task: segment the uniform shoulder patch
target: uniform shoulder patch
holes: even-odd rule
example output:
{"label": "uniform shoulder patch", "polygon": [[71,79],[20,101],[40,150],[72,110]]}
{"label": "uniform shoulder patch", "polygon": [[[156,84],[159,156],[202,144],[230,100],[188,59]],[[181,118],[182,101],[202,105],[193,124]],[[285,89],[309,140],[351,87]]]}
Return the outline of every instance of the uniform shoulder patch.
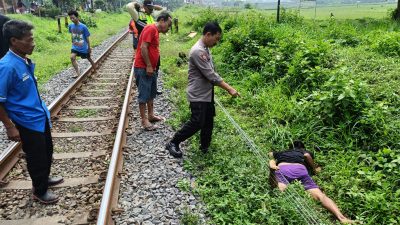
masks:
{"label": "uniform shoulder patch", "polygon": [[208,62],[210,60],[206,53],[202,52],[200,53],[200,57],[204,62]]}

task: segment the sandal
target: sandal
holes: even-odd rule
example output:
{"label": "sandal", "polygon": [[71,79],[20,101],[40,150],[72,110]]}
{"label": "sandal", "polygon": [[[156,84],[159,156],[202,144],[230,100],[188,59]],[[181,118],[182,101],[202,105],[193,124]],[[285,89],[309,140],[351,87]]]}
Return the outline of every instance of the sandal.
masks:
{"label": "sandal", "polygon": [[152,123],[159,122],[164,122],[166,119],[164,117],[160,116],[155,116],[151,119],[149,119],[149,122],[154,122]]}

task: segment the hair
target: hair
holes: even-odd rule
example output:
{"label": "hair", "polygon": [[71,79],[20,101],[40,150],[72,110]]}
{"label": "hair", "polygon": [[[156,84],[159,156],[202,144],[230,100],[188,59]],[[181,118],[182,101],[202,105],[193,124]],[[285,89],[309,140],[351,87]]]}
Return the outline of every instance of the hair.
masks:
{"label": "hair", "polygon": [[305,149],[305,146],[303,142],[299,140],[295,140],[294,142],[290,144],[294,149]]}
{"label": "hair", "polygon": [[75,10],[70,10],[68,13],[69,16],[74,15],[75,17],[79,17],[79,15],[77,11]]}
{"label": "hair", "polygon": [[167,12],[162,12],[162,14],[161,12],[157,18],[157,22],[161,21],[162,18],[165,22],[166,21],[168,20],[168,18],[172,18],[172,16]]}
{"label": "hair", "polygon": [[21,39],[29,33],[34,27],[33,25],[24,21],[18,20],[11,20],[7,22],[6,22],[3,27],[3,31],[2,29],[4,39],[11,45],[11,38]]}
{"label": "hair", "polygon": [[213,35],[215,35],[217,33],[222,33],[222,30],[220,26],[217,21],[213,21],[211,22],[207,22],[205,26],[204,25],[203,34],[204,35],[209,32]]}
{"label": "hair", "polygon": [[152,4],[154,2],[151,0],[144,0],[143,2],[143,6],[144,6],[148,7],[145,5],[149,4]]}

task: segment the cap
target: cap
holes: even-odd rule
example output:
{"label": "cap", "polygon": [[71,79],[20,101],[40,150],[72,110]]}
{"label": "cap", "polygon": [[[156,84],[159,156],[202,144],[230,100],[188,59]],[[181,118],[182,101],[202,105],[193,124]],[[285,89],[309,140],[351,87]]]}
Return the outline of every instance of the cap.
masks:
{"label": "cap", "polygon": [[152,0],[144,0],[143,5],[143,6],[150,7],[154,7],[154,4]]}

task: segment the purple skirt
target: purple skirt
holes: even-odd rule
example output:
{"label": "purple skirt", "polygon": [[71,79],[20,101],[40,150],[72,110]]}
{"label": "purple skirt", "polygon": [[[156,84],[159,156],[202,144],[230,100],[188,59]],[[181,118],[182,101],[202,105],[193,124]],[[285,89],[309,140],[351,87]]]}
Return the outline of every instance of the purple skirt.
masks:
{"label": "purple skirt", "polygon": [[317,188],[319,188],[313,180],[309,175],[307,170],[305,166],[304,165],[296,164],[288,164],[286,165],[279,165],[279,170],[275,170],[275,174],[278,182],[281,183],[288,185],[290,183],[295,180],[299,180],[302,184],[306,190]]}

